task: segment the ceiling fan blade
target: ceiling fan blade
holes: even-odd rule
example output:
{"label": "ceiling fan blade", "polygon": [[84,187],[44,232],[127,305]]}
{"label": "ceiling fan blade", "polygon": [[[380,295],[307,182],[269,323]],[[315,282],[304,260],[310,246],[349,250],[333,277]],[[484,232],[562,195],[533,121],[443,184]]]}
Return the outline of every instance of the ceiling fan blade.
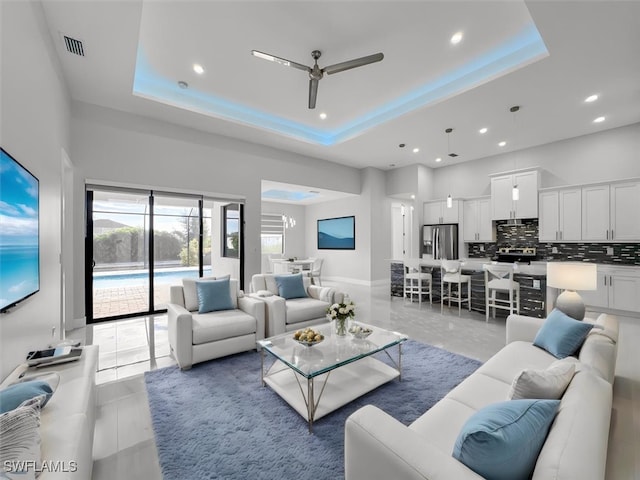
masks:
{"label": "ceiling fan blade", "polygon": [[383,53],[377,53],[372,55],[371,55],[324,67],[322,70],[323,72],[329,75],[341,72],[350,69],[381,61],[384,57]]}
{"label": "ceiling fan blade", "polygon": [[296,68],[307,72],[311,72],[311,68],[305,65],[300,64],[286,59],[262,52],[256,50],[252,50],[251,53],[256,57],[277,63],[281,65]]}
{"label": "ceiling fan blade", "polygon": [[309,86],[309,104],[308,108],[310,109],[314,109],[316,105],[316,100],[319,80],[317,79],[310,79]]}

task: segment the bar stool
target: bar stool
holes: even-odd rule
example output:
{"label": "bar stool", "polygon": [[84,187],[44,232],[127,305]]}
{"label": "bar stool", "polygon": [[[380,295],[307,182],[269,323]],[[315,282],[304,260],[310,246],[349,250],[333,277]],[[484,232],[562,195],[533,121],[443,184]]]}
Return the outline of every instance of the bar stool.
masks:
{"label": "bar stool", "polygon": [[[447,306],[451,307],[451,301],[457,302],[459,309],[459,317],[461,314],[461,309],[462,303],[467,302],[469,311],[471,311],[471,276],[461,274],[461,262],[452,260],[441,260],[441,313],[443,310],[445,300],[449,301]],[[467,284],[467,297],[462,297],[462,285]],[[457,290],[452,291],[452,284],[457,285]],[[445,283],[447,283],[448,291],[445,297]]]}
{"label": "bar stool", "polygon": [[419,260],[408,260],[410,259],[404,261],[404,291],[403,297],[406,298],[408,294],[413,302],[413,295],[417,293],[419,304],[421,304],[423,294],[424,295],[429,295],[430,305],[432,302],[432,273],[422,272]]}
{"label": "bar stool", "polygon": [[[520,305],[520,285],[513,280],[515,267],[512,265],[487,265],[483,265],[485,280],[486,321],[488,322],[489,318],[490,308],[493,308],[493,319],[496,315],[496,308],[508,310],[510,314],[519,313]],[[497,296],[498,293],[503,294],[508,294],[507,298]]]}

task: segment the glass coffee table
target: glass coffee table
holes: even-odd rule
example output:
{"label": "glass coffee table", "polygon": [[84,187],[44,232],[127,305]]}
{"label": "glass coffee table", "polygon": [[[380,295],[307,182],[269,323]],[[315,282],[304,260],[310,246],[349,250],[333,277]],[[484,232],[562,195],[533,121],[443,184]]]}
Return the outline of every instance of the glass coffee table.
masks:
{"label": "glass coffee table", "polygon": [[[267,385],[277,393],[308,422],[311,433],[313,422],[379,386],[396,378],[401,379],[402,343],[408,339],[405,335],[357,322],[357,325],[370,328],[373,332],[365,339],[357,339],[349,333],[345,336],[336,335],[333,323],[313,326],[313,330],[322,333],[325,337],[323,341],[312,346],[304,346],[293,339],[294,331],[256,342],[261,350],[261,381],[263,386]],[[383,355],[387,363],[373,357]],[[396,353],[393,357],[390,352]]]}

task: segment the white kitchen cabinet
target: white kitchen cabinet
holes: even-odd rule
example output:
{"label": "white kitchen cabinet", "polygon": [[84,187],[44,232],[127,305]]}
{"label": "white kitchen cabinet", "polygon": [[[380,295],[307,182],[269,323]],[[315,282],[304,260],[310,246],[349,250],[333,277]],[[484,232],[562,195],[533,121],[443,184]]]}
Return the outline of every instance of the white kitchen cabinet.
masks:
{"label": "white kitchen cabinet", "polygon": [[583,299],[585,305],[596,308],[609,309],[633,312],[640,312],[640,268],[623,268],[605,265],[598,265],[598,288],[594,291],[582,291],[578,292]]}
{"label": "white kitchen cabinet", "polygon": [[638,209],[640,208],[640,182],[611,183],[610,190],[610,217],[611,239],[618,242],[625,241],[636,241],[640,240],[640,213]]}
{"label": "white kitchen cabinet", "polygon": [[424,220],[424,224],[438,224],[459,223],[459,208],[460,200],[452,200],[452,207],[448,209],[446,200],[442,201],[426,202],[424,204],[424,212],[423,216]]}
{"label": "white kitchen cabinet", "polygon": [[609,224],[609,185],[597,185],[582,188],[582,240],[593,241],[598,241],[609,240],[610,231]]}
{"label": "white kitchen cabinet", "polygon": [[640,240],[640,216],[638,209],[640,202],[640,182],[620,182],[616,183],[582,187],[582,240],[589,241],[616,241],[620,242]]}
{"label": "white kitchen cabinet", "polygon": [[[510,174],[495,176],[491,178],[491,214],[493,220],[501,220],[529,218],[538,218],[538,190],[539,176],[537,170],[532,170]],[[514,185],[518,185],[519,195],[519,200],[513,200],[512,193]]]}
{"label": "white kitchen cabinet", "polygon": [[582,190],[579,188],[568,189],[540,192],[539,197],[539,241],[544,242],[573,241],[580,241],[582,233],[581,211],[582,199]]}
{"label": "white kitchen cabinet", "polygon": [[491,218],[491,202],[489,197],[482,199],[467,200],[463,202],[463,238],[464,242],[495,242],[495,232]]}

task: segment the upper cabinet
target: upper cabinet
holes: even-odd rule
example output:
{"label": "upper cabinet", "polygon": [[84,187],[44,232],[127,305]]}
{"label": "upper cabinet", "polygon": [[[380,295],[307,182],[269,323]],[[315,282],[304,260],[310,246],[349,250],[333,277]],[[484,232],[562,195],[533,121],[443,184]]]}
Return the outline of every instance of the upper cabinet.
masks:
{"label": "upper cabinet", "polygon": [[[493,176],[491,179],[491,216],[492,220],[503,220],[527,218],[538,218],[538,191],[539,177],[537,169],[508,174]],[[519,196],[518,200],[513,200],[513,187],[517,185]]]}
{"label": "upper cabinet", "polygon": [[582,240],[593,241],[615,241],[620,242],[640,240],[640,216],[638,209],[640,202],[640,182],[622,182],[606,185],[587,186],[582,188]]}
{"label": "upper cabinet", "polygon": [[640,214],[638,210],[640,203],[640,181],[629,181],[606,184],[589,185],[541,191],[539,195],[539,241],[544,242],[584,241],[593,242],[640,242]]}
{"label": "upper cabinet", "polygon": [[425,202],[424,205],[424,224],[436,224],[459,223],[459,200],[452,200],[452,207],[448,209],[446,200],[443,201]]}
{"label": "upper cabinet", "polygon": [[491,218],[491,202],[490,198],[482,198],[484,199],[465,200],[463,203],[463,242],[495,242],[495,232]]}
{"label": "upper cabinet", "polygon": [[539,197],[539,241],[544,242],[567,241],[581,241],[582,229],[581,217],[582,191],[579,187],[561,190],[540,192]]}

